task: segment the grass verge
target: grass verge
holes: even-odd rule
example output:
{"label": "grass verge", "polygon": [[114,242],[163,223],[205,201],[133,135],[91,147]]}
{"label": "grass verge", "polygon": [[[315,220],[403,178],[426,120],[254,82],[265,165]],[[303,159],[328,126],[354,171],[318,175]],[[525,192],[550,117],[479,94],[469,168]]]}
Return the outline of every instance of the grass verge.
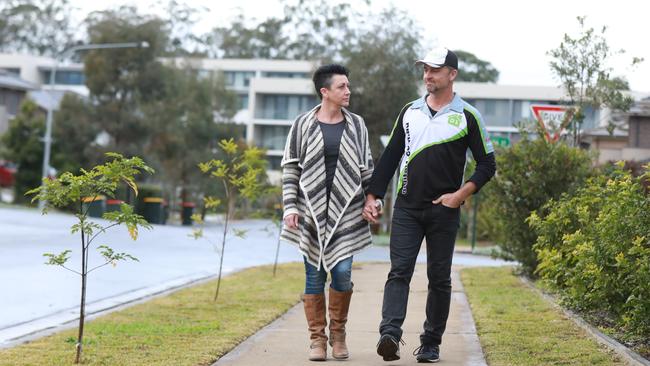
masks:
{"label": "grass verge", "polygon": [[[212,301],[216,285],[215,281],[184,289],[164,297],[158,298],[96,319],[86,324],[83,360],[83,365],[194,365],[209,365],[259,329],[281,315],[298,302],[304,285],[304,266],[300,264],[286,264],[278,267],[277,277],[272,277],[272,266],[256,267],[225,277],[222,281],[218,302]],[[76,327],[14,348],[0,350],[0,365],[74,365]]]}
{"label": "grass verge", "polygon": [[525,366],[530,365],[625,365],[615,355],[600,345],[539,295],[525,285],[514,275],[510,267],[476,268],[464,269],[461,273],[461,278],[471,306],[480,340],[488,364],[492,366],[503,365]]}

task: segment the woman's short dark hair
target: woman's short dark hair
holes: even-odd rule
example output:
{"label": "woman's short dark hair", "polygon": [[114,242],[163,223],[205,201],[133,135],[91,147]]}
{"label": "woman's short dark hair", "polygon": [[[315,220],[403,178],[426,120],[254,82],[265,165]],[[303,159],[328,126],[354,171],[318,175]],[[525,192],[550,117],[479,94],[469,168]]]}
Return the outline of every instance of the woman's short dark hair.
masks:
{"label": "woman's short dark hair", "polygon": [[342,75],[349,76],[349,71],[343,66],[339,64],[330,64],[321,66],[315,71],[312,78],[316,92],[320,99],[322,99],[322,95],[320,89],[324,87],[328,89],[330,88],[332,81],[332,75]]}

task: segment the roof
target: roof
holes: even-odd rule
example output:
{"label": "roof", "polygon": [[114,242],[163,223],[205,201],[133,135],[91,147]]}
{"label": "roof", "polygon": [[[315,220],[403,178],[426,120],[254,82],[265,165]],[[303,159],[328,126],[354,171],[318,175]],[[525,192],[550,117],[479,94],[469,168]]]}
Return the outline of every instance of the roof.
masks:
{"label": "roof", "polygon": [[[454,89],[464,99],[526,100],[527,101],[552,101],[568,103],[570,98],[561,87],[555,86],[512,85],[508,85],[491,83],[467,82],[454,82]],[[650,96],[648,93],[632,91],[624,91],[624,94],[630,96],[636,101],[647,100]]]}
{"label": "roof", "polygon": [[7,72],[3,70],[0,70],[0,87],[8,89],[18,90],[25,91],[37,89],[37,86],[13,74]]}
{"label": "roof", "polygon": [[630,115],[635,116],[650,116],[650,97],[649,97],[637,102],[630,108],[629,113]]}
{"label": "roof", "polygon": [[490,83],[466,82],[454,82],[454,88],[463,99],[502,99],[525,100],[560,101],[567,98],[562,88],[549,86],[533,86],[511,85],[506,85]]}
{"label": "roof", "polygon": [[615,127],[611,134],[606,127],[601,127],[593,129],[584,131],[583,136],[599,136],[616,138],[619,137],[626,137],[628,136],[628,132],[624,130]]}

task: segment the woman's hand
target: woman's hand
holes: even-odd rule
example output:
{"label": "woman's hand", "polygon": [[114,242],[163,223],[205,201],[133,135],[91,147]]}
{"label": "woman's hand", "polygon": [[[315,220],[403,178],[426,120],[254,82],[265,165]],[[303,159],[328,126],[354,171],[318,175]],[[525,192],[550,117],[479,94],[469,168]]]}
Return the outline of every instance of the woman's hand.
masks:
{"label": "woman's hand", "polygon": [[284,222],[287,227],[287,228],[296,230],[297,228],[298,230],[298,214],[289,214],[284,218]]}

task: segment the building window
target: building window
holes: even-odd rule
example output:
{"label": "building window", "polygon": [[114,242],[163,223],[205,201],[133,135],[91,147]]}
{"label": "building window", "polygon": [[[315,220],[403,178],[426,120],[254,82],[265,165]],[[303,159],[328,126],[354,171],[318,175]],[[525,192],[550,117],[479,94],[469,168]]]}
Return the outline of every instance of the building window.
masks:
{"label": "building window", "polygon": [[249,98],[248,94],[240,94],[238,95],[239,101],[239,110],[248,109],[249,103]]}
{"label": "building window", "polygon": [[213,71],[211,70],[204,69],[200,69],[196,71],[196,74],[199,79],[212,79],[213,75]]}
{"label": "building window", "polygon": [[308,73],[296,72],[264,72],[263,71],[262,76],[268,78],[310,78],[310,74]]}
{"label": "building window", "polygon": [[281,163],[282,157],[278,156],[267,156],[266,158],[268,162],[267,170],[281,170]]}
{"label": "building window", "polygon": [[254,138],[256,146],[270,150],[283,150],[285,146],[286,139],[290,129],[290,126],[277,126],[263,125],[261,126],[256,126],[255,129],[255,138]]}
{"label": "building window", "polygon": [[230,87],[240,88],[244,88],[250,86],[250,79],[255,76],[255,72],[249,71],[225,71],[224,74],[226,85]]}
{"label": "building window", "polygon": [[299,95],[278,95],[258,94],[258,102],[256,105],[255,118],[268,119],[285,120],[292,119],[300,114],[309,110],[319,103],[318,102],[315,96]]}
{"label": "building window", "polygon": [[[57,85],[85,85],[85,76],[82,71],[66,70],[57,70],[55,75],[55,79],[54,83]],[[50,84],[51,71],[49,70],[42,71],[43,84]]]}
{"label": "building window", "polygon": [[0,89],[0,105],[4,106],[9,116],[14,116],[18,113],[21,101],[22,101],[24,94],[20,92],[8,89]]}
{"label": "building window", "polygon": [[5,71],[9,74],[20,77],[21,68],[5,67],[7,68],[0,68],[0,70],[4,70]]}
{"label": "building window", "polygon": [[[564,104],[558,101],[536,100],[508,100],[486,99],[466,99],[467,102],[477,108],[483,117],[486,125],[492,127],[512,127],[523,121],[537,121],[531,110],[531,105],[553,105]],[[594,109],[590,107],[584,108],[585,119],[580,127],[584,130],[592,129],[599,126],[600,114],[598,109]]]}
{"label": "building window", "polygon": [[484,119],[486,126],[512,126],[513,120],[512,122],[511,101],[509,100],[485,99],[476,99],[473,104],[479,111]]}

